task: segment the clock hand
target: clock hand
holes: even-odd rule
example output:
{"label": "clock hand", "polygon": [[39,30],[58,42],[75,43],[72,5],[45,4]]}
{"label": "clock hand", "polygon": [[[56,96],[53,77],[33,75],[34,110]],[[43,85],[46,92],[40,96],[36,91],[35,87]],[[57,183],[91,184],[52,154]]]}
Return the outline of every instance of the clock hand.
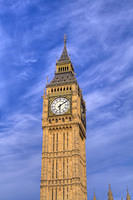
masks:
{"label": "clock hand", "polygon": [[64,103],[68,102],[66,101],[64,102],[57,107],[61,107]]}

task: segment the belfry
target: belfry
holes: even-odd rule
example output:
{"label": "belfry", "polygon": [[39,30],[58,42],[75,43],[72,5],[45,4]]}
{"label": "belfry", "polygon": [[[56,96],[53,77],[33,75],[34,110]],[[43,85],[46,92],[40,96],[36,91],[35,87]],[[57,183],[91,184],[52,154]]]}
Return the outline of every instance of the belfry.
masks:
{"label": "belfry", "polygon": [[60,58],[56,63],[56,71],[53,79],[49,84],[48,82],[44,91],[43,100],[42,127],[43,131],[42,148],[42,162],[41,175],[40,196],[40,200],[87,200],[87,194],[86,171],[86,151],[85,147],[86,133],[86,107],[85,102],[83,99],[82,92],[77,82],[74,71],[74,68],[70,58],[67,52],[66,41],[66,37],[64,37],[64,46],[63,51]]}

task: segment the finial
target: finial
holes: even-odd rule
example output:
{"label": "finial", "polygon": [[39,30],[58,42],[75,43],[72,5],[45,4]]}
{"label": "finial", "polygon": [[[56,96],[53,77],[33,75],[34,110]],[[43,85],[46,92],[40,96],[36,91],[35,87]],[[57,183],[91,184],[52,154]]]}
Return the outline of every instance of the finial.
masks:
{"label": "finial", "polygon": [[66,34],[64,34],[64,46],[66,46],[66,42],[67,38],[66,39]]}

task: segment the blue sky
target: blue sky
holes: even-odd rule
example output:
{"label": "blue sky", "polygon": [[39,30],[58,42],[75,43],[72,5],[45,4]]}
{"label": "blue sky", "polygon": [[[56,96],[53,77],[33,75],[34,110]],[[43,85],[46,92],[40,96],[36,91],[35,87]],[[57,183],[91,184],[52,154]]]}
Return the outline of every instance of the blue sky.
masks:
{"label": "blue sky", "polygon": [[60,57],[63,46],[63,36],[66,32],[68,40],[67,44],[69,53],[77,75],[77,79],[82,90],[87,106],[87,138],[86,142],[87,174],[88,199],[92,199],[94,190],[98,199],[107,199],[108,184],[111,184],[113,193],[115,200],[120,199],[123,194],[125,200],[127,185],[133,199],[133,91],[133,0],[127,0],[62,0],[0,0],[0,103],[0,196],[1,200],[39,200],[40,184],[41,154],[41,147],[42,131],[41,127],[42,101],[42,97],[48,74],[50,81],[54,75],[56,59]]}

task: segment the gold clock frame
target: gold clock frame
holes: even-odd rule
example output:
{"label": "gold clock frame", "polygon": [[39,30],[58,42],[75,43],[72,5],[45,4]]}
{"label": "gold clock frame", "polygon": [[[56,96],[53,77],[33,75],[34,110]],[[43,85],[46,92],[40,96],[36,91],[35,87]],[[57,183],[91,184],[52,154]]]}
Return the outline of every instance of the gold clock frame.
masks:
{"label": "gold clock frame", "polygon": [[[67,95],[61,95],[55,96],[57,95],[53,96],[50,96],[48,99],[48,117],[52,117],[55,116],[53,117],[57,116],[55,117],[59,116],[68,115],[72,114],[72,96],[68,94],[69,95],[65,94]],[[59,115],[54,114],[51,110],[51,105],[54,100],[58,98],[64,98],[68,99],[70,103],[70,107],[67,112],[64,113]]]}

